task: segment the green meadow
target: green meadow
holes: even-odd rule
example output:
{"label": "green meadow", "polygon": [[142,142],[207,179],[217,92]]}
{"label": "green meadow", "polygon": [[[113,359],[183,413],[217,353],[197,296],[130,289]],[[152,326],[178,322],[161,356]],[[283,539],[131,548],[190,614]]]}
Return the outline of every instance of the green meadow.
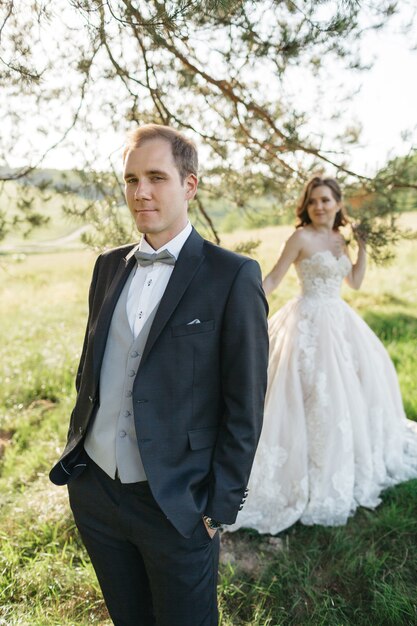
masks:
{"label": "green meadow", "polygon": [[[81,249],[48,254],[0,255],[0,343],[1,347],[0,386],[0,625],[67,626],[110,625],[95,577],[74,527],[64,489],[51,485],[47,473],[63,446],[74,395],[74,379],[86,320],[88,286],[95,254]],[[219,587],[221,626],[348,625],[362,626],[417,625],[417,479],[388,490],[376,511],[360,509],[344,528],[304,527],[298,523],[273,541],[247,530],[223,537],[223,545],[232,556],[222,560]],[[381,338],[395,363],[408,417],[417,421],[417,241],[402,241],[393,264],[381,267],[370,266],[360,292],[343,289],[344,296]],[[271,268],[291,227],[281,226],[224,235],[223,245],[231,247],[244,240],[260,240],[255,254],[265,273]],[[297,279],[292,269],[270,301],[272,313],[297,292]],[[417,229],[417,213],[402,216],[406,224]]]}

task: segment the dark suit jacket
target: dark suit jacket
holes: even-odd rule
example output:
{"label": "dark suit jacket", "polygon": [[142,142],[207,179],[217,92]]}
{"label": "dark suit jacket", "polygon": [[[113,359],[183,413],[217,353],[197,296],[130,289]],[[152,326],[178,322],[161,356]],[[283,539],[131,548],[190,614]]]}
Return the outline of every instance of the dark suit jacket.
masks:
{"label": "dark suit jacket", "polygon": [[[261,429],[267,377],[268,342],[267,327],[267,305],[262,288],[260,270],[257,262],[218,247],[203,239],[194,229],[182,249],[152,325],[134,384],[133,395],[136,433],[142,459],[152,493],[164,513],[184,536],[190,536],[203,514],[227,524],[234,522],[245,491]],[[88,323],[76,381],[77,399],[71,417],[67,444],[61,458],[51,471],[50,478],[55,484],[64,484],[82,468],[83,440],[100,401],[98,393],[100,370],[113,311],[123,286],[135,263],[134,251],[137,246],[129,245],[106,252],[97,259],[90,289]],[[201,323],[187,324],[198,318]]]}

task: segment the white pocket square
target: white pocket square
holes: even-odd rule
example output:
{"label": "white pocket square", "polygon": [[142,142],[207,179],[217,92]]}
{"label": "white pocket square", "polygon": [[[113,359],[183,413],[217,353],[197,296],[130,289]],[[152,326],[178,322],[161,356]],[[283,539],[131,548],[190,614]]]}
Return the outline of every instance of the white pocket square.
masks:
{"label": "white pocket square", "polygon": [[198,324],[199,324],[202,322],[197,318],[187,323],[187,325]]}

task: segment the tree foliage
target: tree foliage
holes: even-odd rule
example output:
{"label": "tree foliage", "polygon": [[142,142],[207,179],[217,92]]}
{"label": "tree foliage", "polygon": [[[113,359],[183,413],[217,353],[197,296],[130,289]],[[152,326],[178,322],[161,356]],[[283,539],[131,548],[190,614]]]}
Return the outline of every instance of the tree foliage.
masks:
{"label": "tree foliage", "polygon": [[409,230],[399,229],[397,223],[398,216],[403,212],[417,209],[417,152],[413,151],[407,156],[394,158],[383,168],[377,174],[372,180],[353,184],[347,189],[348,203],[351,216],[357,224],[358,234],[366,240],[371,257],[376,264],[392,260],[394,256],[394,247],[403,238],[415,238],[417,234]]}
{"label": "tree foliage", "polygon": [[[5,0],[2,5],[0,21],[0,101],[7,134],[0,156],[2,180],[22,177],[43,162],[46,154],[56,153],[58,162],[65,149],[85,172],[107,171],[115,177],[110,202],[94,209],[97,222],[102,227],[105,215],[113,215],[123,196],[117,179],[120,171],[120,149],[125,131],[137,123],[156,122],[175,125],[197,140],[201,148],[204,198],[220,195],[234,207],[252,211],[258,197],[272,197],[277,211],[293,203],[302,183],[317,169],[330,168],[343,180],[358,181],[371,193],[377,192],[376,182],[350,170],[347,157],[349,144],[357,139],[357,129],[348,124],[345,133],[332,132],[324,122],[321,132],[312,133],[308,122],[314,100],[321,103],[328,74],[363,70],[360,57],[360,40],[365,29],[381,29],[396,9],[396,3],[385,0],[363,4],[355,0],[262,0],[258,2],[235,0],[178,1],[150,0]],[[210,228],[215,239],[219,237],[201,196],[194,207],[195,214]],[[320,77],[323,91],[309,92],[308,76]],[[341,103],[348,94],[341,88]]]}

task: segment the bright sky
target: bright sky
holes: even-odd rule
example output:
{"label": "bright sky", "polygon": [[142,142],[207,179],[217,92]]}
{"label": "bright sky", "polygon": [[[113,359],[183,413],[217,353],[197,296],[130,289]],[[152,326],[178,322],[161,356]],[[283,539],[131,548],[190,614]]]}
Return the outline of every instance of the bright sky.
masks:
{"label": "bright sky", "polygon": [[[352,153],[353,165],[362,169],[373,169],[384,164],[388,157],[406,153],[412,146],[417,147],[417,28],[408,36],[393,32],[388,34],[383,32],[368,33],[368,56],[376,55],[376,60],[372,69],[361,76],[362,87],[360,92],[348,106],[348,111],[362,124],[361,146]],[[402,133],[407,130],[413,133],[407,140],[402,140]]]}
{"label": "bright sky", "polygon": [[[403,0],[403,7],[398,16],[394,16],[388,26],[381,31],[368,31],[362,40],[360,57],[363,64],[373,63],[370,70],[341,70],[329,60],[326,65],[327,77],[318,83],[302,68],[297,68],[287,82],[287,88],[297,106],[307,111],[309,119],[304,134],[308,137],[310,132],[318,141],[323,135],[333,137],[349,126],[361,126],[360,141],[358,145],[347,149],[346,161],[352,170],[365,175],[374,173],[392,157],[407,154],[410,149],[417,148],[417,10],[407,6],[407,1]],[[406,36],[401,30],[401,25],[414,15],[414,29]],[[336,147],[324,139],[322,148],[331,150]],[[342,162],[343,155],[330,155],[335,162]],[[330,121],[336,110],[341,115],[337,121]],[[404,131],[410,131],[407,140],[403,136]],[[342,97],[347,93],[354,94],[349,98]]]}

